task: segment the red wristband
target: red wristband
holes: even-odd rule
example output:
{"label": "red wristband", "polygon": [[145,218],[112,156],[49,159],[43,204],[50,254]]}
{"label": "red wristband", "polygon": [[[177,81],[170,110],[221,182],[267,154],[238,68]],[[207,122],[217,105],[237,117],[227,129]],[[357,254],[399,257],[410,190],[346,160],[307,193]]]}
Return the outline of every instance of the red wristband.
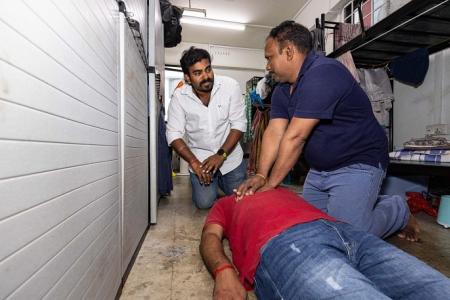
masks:
{"label": "red wristband", "polygon": [[225,264],[215,269],[213,273],[213,278],[215,279],[218,274],[219,273],[226,269],[234,269],[234,267],[230,264]]}

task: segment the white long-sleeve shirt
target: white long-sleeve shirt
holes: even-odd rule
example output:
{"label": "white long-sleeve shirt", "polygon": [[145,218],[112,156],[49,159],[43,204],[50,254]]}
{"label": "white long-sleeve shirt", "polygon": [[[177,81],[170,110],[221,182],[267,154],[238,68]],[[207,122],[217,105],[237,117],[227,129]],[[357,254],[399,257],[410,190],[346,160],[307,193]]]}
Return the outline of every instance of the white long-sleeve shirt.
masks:
{"label": "white long-sleeve shirt", "polygon": [[[245,105],[238,82],[231,78],[223,76],[216,75],[214,79],[214,84],[211,94],[209,105],[205,106],[198,97],[194,94],[191,86],[186,84],[180,88],[176,89],[169,104],[166,136],[169,145],[175,140],[183,137],[187,137],[187,144],[195,156],[201,161],[216,153],[221,148],[227,137],[231,129],[235,129],[245,133],[246,128]],[[243,152],[239,142],[224,162],[220,170],[223,175],[235,169],[242,162],[243,156]]]}

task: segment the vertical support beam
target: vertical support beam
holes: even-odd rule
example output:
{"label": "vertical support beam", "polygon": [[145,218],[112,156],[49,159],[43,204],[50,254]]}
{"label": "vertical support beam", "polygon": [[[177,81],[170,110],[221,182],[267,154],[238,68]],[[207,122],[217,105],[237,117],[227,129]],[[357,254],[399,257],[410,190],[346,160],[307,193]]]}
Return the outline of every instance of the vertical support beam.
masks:
{"label": "vertical support beam", "polygon": [[150,187],[149,191],[150,205],[150,223],[154,225],[157,221],[157,208],[159,196],[157,186],[157,155],[158,157],[157,148],[157,120],[158,116],[157,109],[157,102],[156,89],[155,74],[151,72],[148,77],[149,99],[149,111],[148,115],[149,125],[149,175]]}
{"label": "vertical support beam", "polygon": [[118,39],[119,43],[118,52],[119,53],[118,76],[119,97],[118,102],[118,128],[119,160],[119,170],[118,174],[119,178],[119,199],[120,207],[119,220],[120,232],[119,236],[120,244],[120,268],[123,276],[126,266],[124,266],[123,257],[124,241],[123,243],[124,227],[124,187],[124,158],[125,137],[123,133],[125,132],[124,128],[125,126],[124,122],[125,108],[124,106],[125,92],[125,24],[126,24],[123,12],[118,14],[119,22],[119,34]]}
{"label": "vertical support beam", "polygon": [[157,207],[159,199],[158,186],[158,163],[158,123],[160,107],[160,99],[157,98],[160,91],[156,91],[156,74],[161,74],[161,86],[164,87],[164,48],[162,20],[161,15],[159,1],[154,1],[150,0],[148,10],[149,29],[148,32],[148,62],[150,67],[154,67],[154,72],[149,74],[148,78],[149,100],[149,110],[148,114],[149,120],[149,167],[150,187],[149,192],[150,210],[149,215],[150,223],[155,224],[157,221]]}

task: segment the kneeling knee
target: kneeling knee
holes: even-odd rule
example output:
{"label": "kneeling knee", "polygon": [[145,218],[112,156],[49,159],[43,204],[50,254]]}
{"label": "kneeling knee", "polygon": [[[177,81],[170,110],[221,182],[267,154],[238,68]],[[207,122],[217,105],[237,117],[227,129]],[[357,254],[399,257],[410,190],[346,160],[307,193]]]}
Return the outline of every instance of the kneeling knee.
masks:
{"label": "kneeling knee", "polygon": [[211,208],[214,203],[216,197],[212,197],[210,198],[205,198],[197,199],[193,199],[193,201],[195,205],[198,209],[207,209]]}
{"label": "kneeling knee", "polygon": [[195,206],[199,209],[207,209],[211,208],[213,203],[200,203],[194,202]]}

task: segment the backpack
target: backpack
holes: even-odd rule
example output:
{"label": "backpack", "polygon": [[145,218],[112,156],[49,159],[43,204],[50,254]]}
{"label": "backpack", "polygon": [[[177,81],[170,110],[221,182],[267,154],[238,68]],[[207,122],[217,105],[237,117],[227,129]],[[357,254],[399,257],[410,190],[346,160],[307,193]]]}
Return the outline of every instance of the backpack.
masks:
{"label": "backpack", "polygon": [[180,19],[182,15],[182,9],[178,7],[174,6],[167,0],[160,0],[160,4],[162,20],[164,27],[164,46],[167,48],[171,48],[177,46],[181,41],[181,35],[182,27],[180,23]]}

